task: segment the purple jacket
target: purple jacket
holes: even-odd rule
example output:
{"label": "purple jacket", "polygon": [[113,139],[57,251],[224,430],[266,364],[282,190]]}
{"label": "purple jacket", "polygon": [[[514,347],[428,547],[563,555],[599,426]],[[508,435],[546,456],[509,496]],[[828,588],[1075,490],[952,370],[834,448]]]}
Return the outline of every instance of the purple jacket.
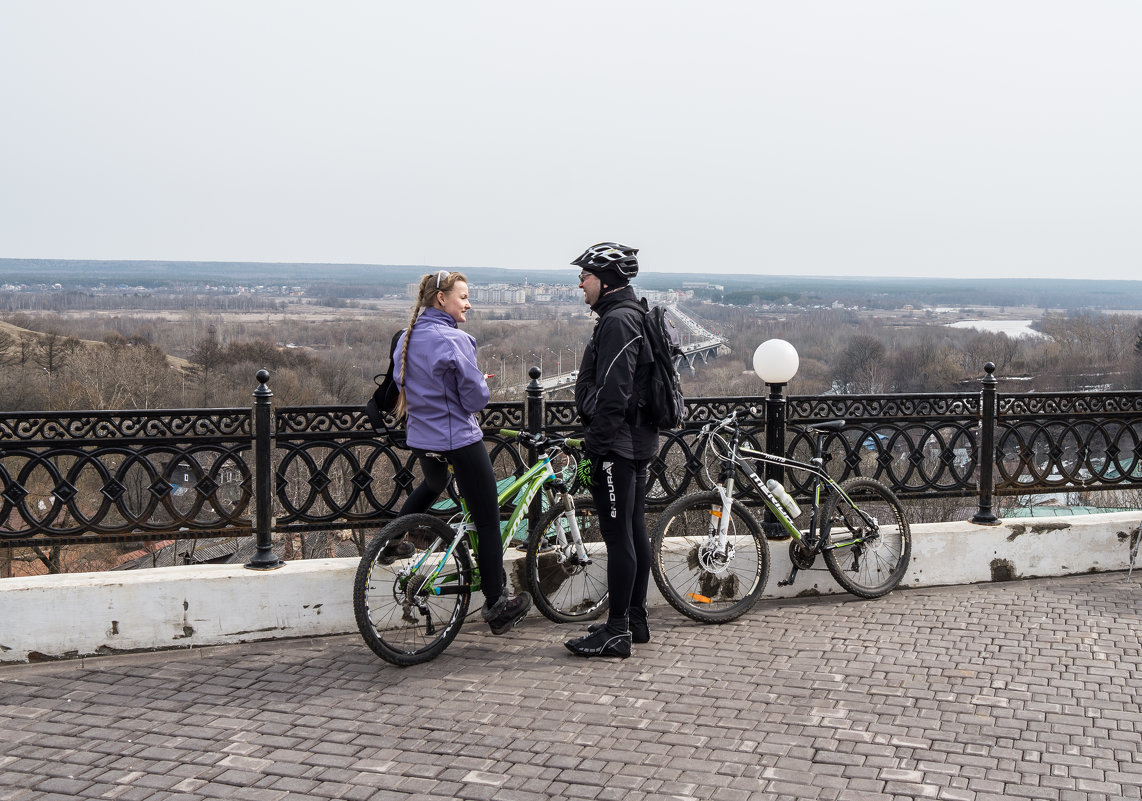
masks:
{"label": "purple jacket", "polygon": [[[418,318],[413,328],[406,363],[407,377],[404,384],[408,412],[407,427],[407,442],[410,447],[430,451],[445,451],[457,449],[481,440],[483,436],[475,415],[488,404],[490,395],[483,372],[477,367],[475,339],[461,330],[451,316],[437,308],[428,308]],[[394,374],[399,384],[402,378],[400,357],[407,334],[400,337],[393,357],[397,360]]]}

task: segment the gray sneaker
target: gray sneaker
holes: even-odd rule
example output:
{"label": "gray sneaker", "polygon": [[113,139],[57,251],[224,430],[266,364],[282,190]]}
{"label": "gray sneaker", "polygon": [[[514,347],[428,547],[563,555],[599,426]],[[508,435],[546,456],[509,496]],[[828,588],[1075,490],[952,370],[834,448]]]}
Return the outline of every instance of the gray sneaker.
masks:
{"label": "gray sneaker", "polygon": [[491,608],[486,605],[482,608],[482,617],[488,623],[493,634],[502,635],[514,627],[526,614],[531,607],[532,601],[530,594],[522,591],[518,596],[509,597],[505,592]]}

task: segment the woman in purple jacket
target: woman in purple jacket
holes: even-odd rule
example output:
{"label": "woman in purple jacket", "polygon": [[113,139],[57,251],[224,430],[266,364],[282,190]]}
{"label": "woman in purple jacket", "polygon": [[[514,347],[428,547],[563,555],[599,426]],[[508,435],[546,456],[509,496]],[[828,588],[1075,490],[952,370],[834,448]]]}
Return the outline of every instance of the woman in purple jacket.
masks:
{"label": "woman in purple jacket", "polygon": [[[485,600],[482,615],[494,634],[504,634],[522,619],[532,604],[527,592],[511,598],[506,592],[496,480],[475,414],[486,406],[490,397],[484,374],[477,366],[475,338],[458,328],[470,307],[466,277],[460,273],[443,270],[423,277],[406,334],[398,340],[399,363],[393,373],[402,390],[395,410],[396,417],[407,416],[407,443],[419,458],[425,480],[412,491],[399,514],[426,512],[448,485],[447,465],[451,463],[460,491],[467,503],[477,530],[477,557]],[[406,540],[388,545],[381,553],[381,560],[390,562],[414,554],[414,545]]]}

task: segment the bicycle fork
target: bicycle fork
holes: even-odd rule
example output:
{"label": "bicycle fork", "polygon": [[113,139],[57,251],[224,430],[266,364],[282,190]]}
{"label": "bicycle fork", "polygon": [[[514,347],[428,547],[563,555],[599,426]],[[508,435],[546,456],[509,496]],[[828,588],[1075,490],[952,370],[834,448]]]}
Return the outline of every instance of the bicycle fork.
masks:
{"label": "bicycle fork", "polygon": [[[575,514],[574,506],[569,493],[565,490],[558,496],[564,510],[561,518],[566,525],[566,532],[563,526],[556,524],[556,537],[557,559],[562,559],[568,545],[574,545],[574,557],[578,565],[584,566],[589,565],[591,561],[586,551]],[[568,539],[568,533],[570,537],[570,543]]]}
{"label": "bicycle fork", "polygon": [[709,527],[709,549],[711,553],[722,555],[723,560],[728,562],[732,555],[729,543],[729,529],[731,521],[734,483],[734,478],[731,474],[722,485],[717,486],[721,504],[720,509],[711,509],[711,519]]}

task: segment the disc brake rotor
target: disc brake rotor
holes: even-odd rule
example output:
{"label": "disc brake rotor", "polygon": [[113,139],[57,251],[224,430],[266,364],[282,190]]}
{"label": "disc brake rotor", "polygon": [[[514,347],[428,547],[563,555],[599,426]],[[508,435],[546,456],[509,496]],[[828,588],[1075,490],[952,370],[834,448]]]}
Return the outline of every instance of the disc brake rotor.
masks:
{"label": "disc brake rotor", "polygon": [[724,553],[711,543],[706,543],[698,548],[698,563],[700,568],[706,572],[719,577],[724,576],[728,571],[734,555],[734,548],[731,543],[727,543]]}

